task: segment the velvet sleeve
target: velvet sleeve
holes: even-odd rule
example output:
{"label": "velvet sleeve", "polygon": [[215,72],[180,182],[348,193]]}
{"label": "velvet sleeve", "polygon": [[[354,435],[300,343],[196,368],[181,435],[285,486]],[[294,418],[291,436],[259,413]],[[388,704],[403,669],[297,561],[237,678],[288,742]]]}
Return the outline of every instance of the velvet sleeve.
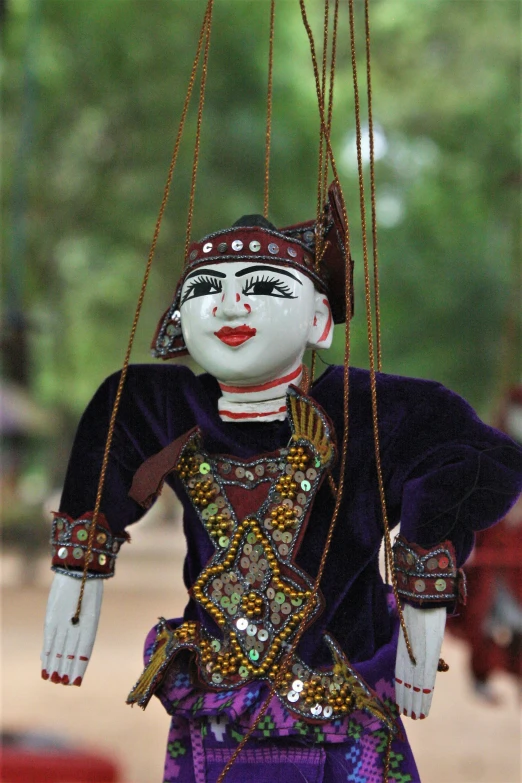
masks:
{"label": "velvet sleeve", "polygon": [[391,468],[391,478],[388,487],[390,502],[400,509],[401,534],[409,541],[427,549],[448,539],[454,545],[459,566],[468,557],[474,543],[474,532],[487,528],[505,516],[522,490],[522,449],[508,437],[483,423],[468,404],[460,397],[436,383],[406,381],[407,393],[412,392],[408,413],[397,428],[392,442],[387,450],[387,463]]}
{"label": "velvet sleeve", "polygon": [[[183,367],[156,367],[152,365],[135,365],[130,367],[124,388],[115,427],[100,510],[104,514],[113,533],[119,533],[130,524],[136,522],[144,513],[144,509],[128,496],[134,474],[143,462],[192,425],[192,416],[180,391],[186,381],[185,376],[189,371]],[[119,372],[108,378],[97,391],[80,420],[69,461],[60,507],[60,511],[75,519],[94,509],[108,428],[119,379]]]}

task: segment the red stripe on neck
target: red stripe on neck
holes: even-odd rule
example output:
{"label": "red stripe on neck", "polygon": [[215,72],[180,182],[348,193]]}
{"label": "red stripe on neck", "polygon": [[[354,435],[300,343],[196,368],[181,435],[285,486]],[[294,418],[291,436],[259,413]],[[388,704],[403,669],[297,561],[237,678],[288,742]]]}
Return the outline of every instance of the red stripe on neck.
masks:
{"label": "red stripe on neck", "polygon": [[286,411],[286,405],[277,410],[265,412],[238,413],[224,410],[220,410],[219,413],[221,417],[226,416],[229,418],[237,420],[246,419],[260,418],[270,416],[275,414],[282,413]]}
{"label": "red stripe on neck", "polygon": [[265,383],[257,386],[248,386],[242,387],[230,386],[222,384],[219,384],[222,391],[230,393],[248,393],[264,391],[286,383],[287,384],[296,379],[302,372],[302,364],[296,370],[285,376]]}

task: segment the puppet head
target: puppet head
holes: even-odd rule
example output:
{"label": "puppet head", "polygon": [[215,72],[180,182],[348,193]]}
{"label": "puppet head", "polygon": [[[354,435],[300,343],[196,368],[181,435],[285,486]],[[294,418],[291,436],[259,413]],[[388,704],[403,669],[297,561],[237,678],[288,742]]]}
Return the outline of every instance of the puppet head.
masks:
{"label": "puppet head", "polygon": [[345,247],[345,228],[337,190],[332,185],[326,207],[322,231],[323,252],[318,264],[315,256],[316,226],[314,221],[278,230],[261,216],[245,216],[231,227],[207,236],[190,246],[184,270],[171,305],[160,321],[152,345],[154,355],[165,360],[189,352],[202,367],[221,381],[242,384],[263,383],[292,372],[300,366],[305,348],[328,348],[331,343],[334,323],[343,322],[346,314],[345,291],[346,252]]}

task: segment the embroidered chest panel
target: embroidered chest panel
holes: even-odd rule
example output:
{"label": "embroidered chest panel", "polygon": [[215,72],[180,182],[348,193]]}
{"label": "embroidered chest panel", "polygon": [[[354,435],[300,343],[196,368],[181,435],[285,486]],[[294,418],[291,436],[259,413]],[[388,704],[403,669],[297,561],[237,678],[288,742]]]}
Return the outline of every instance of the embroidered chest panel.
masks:
{"label": "embroidered chest panel", "polygon": [[[314,497],[321,481],[324,465],[309,444],[297,444],[268,457],[249,462],[211,457],[202,450],[199,437],[195,434],[182,453],[177,470],[216,549],[216,553],[191,590],[195,598],[231,636],[232,644],[236,641],[247,661],[238,670],[239,677],[247,677],[255,672],[264,673],[273,662],[284,641],[288,640],[303,617],[304,605],[312,597],[313,584],[309,576],[295,565],[294,559]],[[221,673],[215,671],[211,676],[214,684],[222,682]],[[312,618],[321,604],[317,599]]]}

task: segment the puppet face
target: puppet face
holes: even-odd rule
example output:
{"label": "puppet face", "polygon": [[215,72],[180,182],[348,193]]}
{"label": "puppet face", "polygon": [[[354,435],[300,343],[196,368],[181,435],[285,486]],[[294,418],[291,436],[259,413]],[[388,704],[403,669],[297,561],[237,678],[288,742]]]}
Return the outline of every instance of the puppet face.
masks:
{"label": "puppet face", "polygon": [[295,368],[301,361],[306,347],[327,348],[331,344],[333,328],[331,313],[326,296],[316,291],[311,280],[299,271],[279,265],[248,262],[226,262],[200,268],[188,275],[184,283],[181,296],[181,315],[183,335],[190,354],[203,368],[221,381],[232,381],[245,385],[274,379]]}

